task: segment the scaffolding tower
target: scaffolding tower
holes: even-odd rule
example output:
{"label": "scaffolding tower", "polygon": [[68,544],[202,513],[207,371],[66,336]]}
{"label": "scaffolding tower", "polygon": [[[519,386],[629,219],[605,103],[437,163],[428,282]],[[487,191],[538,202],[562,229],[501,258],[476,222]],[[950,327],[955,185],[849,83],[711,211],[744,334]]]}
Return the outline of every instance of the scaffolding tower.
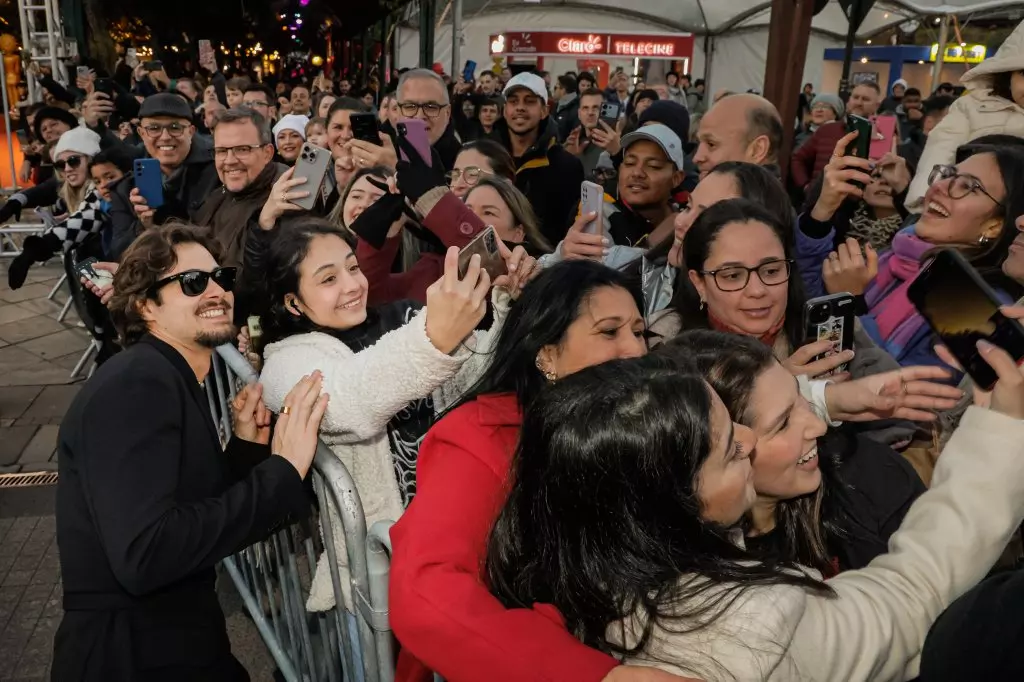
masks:
{"label": "scaffolding tower", "polygon": [[[50,64],[54,80],[65,83],[69,82],[64,60],[77,56],[77,43],[65,37],[60,11],[60,0],[17,0],[22,31],[22,41],[27,59],[40,65]],[[26,76],[30,102],[37,102],[41,100],[41,88],[34,77]]]}

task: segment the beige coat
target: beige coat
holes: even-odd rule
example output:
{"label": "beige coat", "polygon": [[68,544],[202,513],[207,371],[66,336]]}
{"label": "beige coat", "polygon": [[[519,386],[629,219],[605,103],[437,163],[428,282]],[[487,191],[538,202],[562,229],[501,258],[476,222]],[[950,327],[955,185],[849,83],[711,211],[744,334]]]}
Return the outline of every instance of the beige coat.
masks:
{"label": "beige coat", "polygon": [[906,202],[908,208],[919,212],[927,189],[927,177],[935,165],[954,163],[957,147],[985,135],[1006,134],[1024,137],[1024,108],[1013,102],[991,94],[992,75],[1024,69],[1024,22],[1022,22],[1005,41],[994,56],[968,71],[961,79],[961,83],[969,88],[969,92],[954,103],[945,119],[930,133],[915,176],[911,184]]}
{"label": "beige coat", "polygon": [[[930,626],[950,603],[985,577],[1024,518],[1024,422],[985,409],[970,407],[939,461],[931,489],[914,502],[898,531],[889,540],[889,552],[876,558],[865,568],[843,572],[827,582],[837,596],[825,598],[796,587],[755,587],[748,590],[707,628],[682,633],[656,628],[644,654],[628,662],[715,682],[728,680],[786,682],[895,682],[917,677],[920,653]],[[637,642],[638,618],[608,628],[609,640]],[[693,623],[684,623],[668,629],[684,630]]]}

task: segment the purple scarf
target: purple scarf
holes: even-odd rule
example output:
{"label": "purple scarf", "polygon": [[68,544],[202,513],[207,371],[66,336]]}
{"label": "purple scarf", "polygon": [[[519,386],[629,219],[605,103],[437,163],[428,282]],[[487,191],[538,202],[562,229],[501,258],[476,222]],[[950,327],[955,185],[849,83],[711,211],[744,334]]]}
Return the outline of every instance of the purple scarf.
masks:
{"label": "purple scarf", "polygon": [[864,294],[871,316],[875,320],[883,345],[894,356],[904,349],[913,337],[926,323],[908,299],[907,289],[921,269],[921,257],[934,246],[918,238],[912,226],[899,231],[892,241],[892,249],[880,257],[878,275]]}

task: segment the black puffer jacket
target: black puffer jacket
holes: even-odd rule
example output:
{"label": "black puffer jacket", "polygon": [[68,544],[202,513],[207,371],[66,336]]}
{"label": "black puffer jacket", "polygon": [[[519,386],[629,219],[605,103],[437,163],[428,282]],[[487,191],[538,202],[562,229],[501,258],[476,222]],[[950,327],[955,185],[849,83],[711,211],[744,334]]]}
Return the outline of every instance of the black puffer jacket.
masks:
{"label": "black puffer jacket", "polygon": [[[584,178],[583,166],[579,159],[568,152],[556,142],[556,125],[548,118],[541,121],[539,125],[541,132],[535,144],[520,157],[513,159],[516,169],[516,185],[529,200],[541,223],[541,231],[549,243],[556,244],[560,242],[574,221],[580,195],[580,186]],[[495,124],[495,137],[511,152],[510,136],[505,119]]]}

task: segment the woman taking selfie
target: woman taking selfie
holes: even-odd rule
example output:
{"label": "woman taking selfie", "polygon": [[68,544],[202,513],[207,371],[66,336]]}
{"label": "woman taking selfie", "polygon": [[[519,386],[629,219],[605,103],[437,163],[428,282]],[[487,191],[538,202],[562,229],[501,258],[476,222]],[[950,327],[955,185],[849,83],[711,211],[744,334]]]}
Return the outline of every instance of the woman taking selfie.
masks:
{"label": "woman taking selfie", "polygon": [[[803,398],[800,384],[776,359],[768,347],[750,337],[698,329],[681,334],[657,349],[659,353],[694,365],[720,397],[736,421],[751,429],[755,439],[751,456],[756,502],[743,524],[747,549],[762,558],[794,562],[813,567],[827,577],[845,570],[860,568],[885,551],[889,537],[900,525],[911,503],[926,489],[910,464],[886,445],[844,429],[830,429],[818,411]],[[948,374],[935,366],[902,369],[892,377],[877,375],[867,380],[881,387],[894,380],[893,391],[901,402],[890,410],[868,415],[876,419],[898,417],[919,421],[934,421],[936,410],[951,408],[961,393],[956,389],[929,381],[948,378]],[[835,393],[850,387],[830,384],[826,388],[826,409],[838,410]]]}
{"label": "woman taking selfie", "polygon": [[[957,166],[936,166],[931,175],[923,212],[916,223],[897,232],[890,251],[880,256],[869,246],[862,255],[860,247],[853,243],[841,244],[836,251],[831,251],[835,235],[831,217],[846,196],[860,196],[861,190],[851,183],[869,183],[867,160],[841,156],[852,136],[845,136],[836,147],[836,154],[826,171],[826,187],[810,215],[801,217],[796,243],[801,265],[826,261],[822,270],[824,289],[830,293],[845,291],[864,296],[862,321],[869,336],[901,364],[943,364],[934,351],[935,337],[907,297],[907,289],[935,247],[953,247],[960,251],[982,275],[1009,302],[1018,299],[1024,287],[1001,273],[1001,266],[1018,232],[1013,222],[1024,212],[1024,195],[1018,190],[1024,182],[1024,153],[1011,147],[966,146],[960,149]],[[897,191],[903,189],[890,178],[889,184]]]}
{"label": "woman taking selfie", "polygon": [[804,311],[806,300],[800,278],[794,276],[794,259],[785,239],[792,227],[746,199],[734,199],[714,204],[702,212],[687,233],[682,250],[682,258],[686,269],[679,271],[669,314],[661,318],[652,330],[667,339],[682,330],[708,328],[752,337],[771,347],[793,374],[814,378],[834,371],[841,365],[849,363],[849,372],[854,378],[899,368],[884,352],[879,351],[859,329],[855,334],[855,351],[847,350],[819,360],[814,359],[831,348],[830,340],[805,342]]}
{"label": "woman taking selfie", "polygon": [[932,488],[918,498],[889,542],[889,550],[862,569],[843,572],[826,582],[811,567],[756,558],[744,550],[731,531],[752,508],[755,498],[750,458],[757,441],[751,430],[733,420],[718,394],[700,377],[680,370],[675,362],[653,356],[590,367],[547,387],[526,412],[517,449],[512,488],[489,541],[487,580],[491,590],[511,610],[552,603],[580,641],[622,659],[706,680],[841,680],[853,682],[910,680],[916,677],[921,647],[930,624],[951,601],[982,579],[1024,517],[1024,382],[1013,360],[1002,350],[988,345],[980,350],[1000,376],[991,410],[971,408],[940,462]]}
{"label": "woman taking selfie", "polygon": [[391,626],[402,644],[397,677],[400,682],[432,681],[432,670],[451,680],[487,679],[492,682],[514,682],[537,679],[592,682],[648,679],[643,669],[616,668],[615,659],[577,643],[556,619],[524,609],[508,611],[489,593],[480,576],[487,536],[503,500],[523,409],[531,404],[544,385],[581,369],[611,359],[637,357],[646,353],[639,297],[620,273],[590,261],[572,261],[552,266],[531,282],[513,307],[490,355],[490,363],[480,379],[451,411],[432,428],[420,449],[416,499],[392,530],[393,552],[390,583]]}
{"label": "woman taking selfie", "polygon": [[[320,435],[349,469],[359,490],[368,524],[384,519],[396,520],[415,493],[416,455],[421,439],[433,421],[435,412],[472,382],[481,370],[477,354],[486,349],[490,332],[472,332],[484,313],[491,282],[475,257],[463,278],[458,276],[457,251],[452,248],[446,256],[444,277],[428,289],[426,308],[409,300],[375,308],[367,307],[368,283],[359,266],[350,236],[332,224],[316,219],[303,219],[281,227],[266,260],[270,310],[263,320],[265,345],[262,378],[266,405],[276,411],[293,379],[318,369],[332,397]],[[311,610],[322,610],[333,605],[334,598],[325,558],[317,571],[309,603]],[[508,260],[511,271],[528,277],[532,262],[520,248]],[[503,319],[509,297],[504,289],[494,289],[496,325]],[[518,281],[507,277],[495,283],[518,290]],[[470,358],[462,376],[455,377]]]}

